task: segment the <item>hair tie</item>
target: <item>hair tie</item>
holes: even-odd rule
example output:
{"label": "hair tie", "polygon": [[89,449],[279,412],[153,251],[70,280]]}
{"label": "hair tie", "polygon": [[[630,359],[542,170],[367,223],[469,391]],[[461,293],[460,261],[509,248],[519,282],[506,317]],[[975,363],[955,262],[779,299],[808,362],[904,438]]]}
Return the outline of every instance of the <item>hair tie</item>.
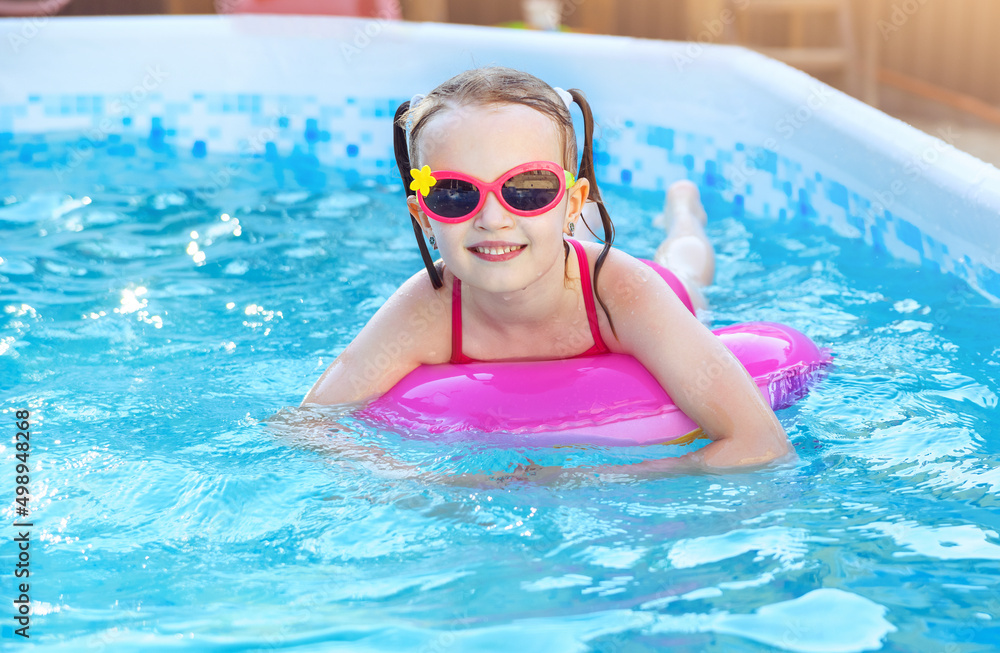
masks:
{"label": "hair tie", "polygon": [[409,139],[409,133],[411,130],[413,121],[412,116],[412,112],[417,105],[426,97],[424,94],[416,94],[409,100],[408,117],[406,123],[405,129],[407,137],[407,142]]}
{"label": "hair tie", "polygon": [[572,95],[564,89],[558,87],[554,87],[553,90],[557,93],[564,103],[568,111],[572,112],[572,106],[574,102]]}

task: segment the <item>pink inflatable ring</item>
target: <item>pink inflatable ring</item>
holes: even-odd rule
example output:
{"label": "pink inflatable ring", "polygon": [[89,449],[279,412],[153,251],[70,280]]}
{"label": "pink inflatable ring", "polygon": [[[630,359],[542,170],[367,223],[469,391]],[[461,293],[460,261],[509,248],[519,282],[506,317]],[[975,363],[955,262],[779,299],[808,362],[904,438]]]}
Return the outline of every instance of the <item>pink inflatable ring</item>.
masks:
{"label": "pink inflatable ring", "polygon": [[[422,366],[405,377],[388,392],[363,409],[358,416],[405,433],[466,441],[477,440],[500,444],[545,446],[573,444],[617,445],[622,446],[688,442],[699,435],[698,426],[679,409],[649,372],[634,358],[619,353],[591,357],[539,362],[495,362]],[[774,409],[785,408],[804,395],[816,374],[830,362],[830,355],[794,328],[774,323],[756,322],[725,327],[714,331],[749,372]]]}

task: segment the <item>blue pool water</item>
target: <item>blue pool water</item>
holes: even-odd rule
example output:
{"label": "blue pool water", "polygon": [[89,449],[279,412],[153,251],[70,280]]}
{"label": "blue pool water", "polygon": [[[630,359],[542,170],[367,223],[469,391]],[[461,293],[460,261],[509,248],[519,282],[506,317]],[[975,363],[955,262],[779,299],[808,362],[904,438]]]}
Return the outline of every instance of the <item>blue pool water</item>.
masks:
{"label": "blue pool water", "polygon": [[[1000,644],[1000,510],[1000,446],[996,431],[1000,347],[995,336],[1000,309],[954,278],[874,254],[869,247],[803,221],[712,215],[708,229],[719,250],[717,283],[710,293],[714,325],[761,319],[790,323],[836,353],[827,379],[798,404],[779,413],[800,457],[794,464],[754,473],[458,487],[446,482],[454,474],[503,471],[524,462],[578,466],[635,461],[672,454],[668,447],[494,450],[415,441],[343,418],[348,430],[340,435],[305,425],[311,415],[294,408],[314,380],[403,279],[420,267],[400,188],[356,181],[313,163],[152,152],[140,141],[94,152],[72,168],[59,168],[66,145],[49,141],[25,158],[23,143],[0,152],[0,297],[0,373],[6,434],[17,408],[32,411],[33,649],[86,651],[243,650],[349,651],[992,651]],[[653,223],[658,206],[612,189],[608,197],[623,249],[649,257],[661,237]],[[331,451],[342,441],[361,442],[422,470],[419,478],[399,478],[376,459],[358,462]],[[14,449],[4,436],[3,488],[13,488]],[[8,541],[3,558],[6,597],[14,560]],[[5,650],[17,624],[5,615],[2,630]],[[314,437],[313,447],[295,444],[304,433]]]}

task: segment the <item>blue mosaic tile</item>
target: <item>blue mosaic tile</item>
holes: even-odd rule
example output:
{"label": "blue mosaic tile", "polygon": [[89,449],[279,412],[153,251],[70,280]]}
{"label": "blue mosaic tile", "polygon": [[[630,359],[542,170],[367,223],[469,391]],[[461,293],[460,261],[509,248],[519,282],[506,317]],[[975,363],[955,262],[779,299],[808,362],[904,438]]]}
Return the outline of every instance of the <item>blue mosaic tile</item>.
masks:
{"label": "blue mosaic tile", "polygon": [[710,160],[705,162],[704,166],[703,185],[714,188],[723,188],[725,185],[724,178],[719,175],[715,161]]}
{"label": "blue mosaic tile", "polygon": [[650,127],[647,139],[648,144],[655,147],[660,147],[667,150],[672,150],[674,146],[675,130],[657,126]]}
{"label": "blue mosaic tile", "polygon": [[921,233],[917,228],[909,222],[900,218],[896,218],[896,234],[900,241],[918,252],[923,252]]}
{"label": "blue mosaic tile", "polygon": [[882,237],[882,232],[875,230],[871,231],[871,243],[874,251],[880,253],[884,253],[888,251]]}
{"label": "blue mosaic tile", "polygon": [[849,209],[849,202],[847,189],[844,185],[837,182],[831,182],[827,187],[827,196],[830,201],[836,205],[844,209],[845,211]]}
{"label": "blue mosaic tile", "polygon": [[759,170],[775,175],[777,174],[777,153],[771,150],[761,148],[757,148],[755,154],[754,163]]}
{"label": "blue mosaic tile", "polygon": [[1000,297],[1000,273],[984,266],[980,266],[977,271],[977,283],[979,287],[987,293],[994,297]]}

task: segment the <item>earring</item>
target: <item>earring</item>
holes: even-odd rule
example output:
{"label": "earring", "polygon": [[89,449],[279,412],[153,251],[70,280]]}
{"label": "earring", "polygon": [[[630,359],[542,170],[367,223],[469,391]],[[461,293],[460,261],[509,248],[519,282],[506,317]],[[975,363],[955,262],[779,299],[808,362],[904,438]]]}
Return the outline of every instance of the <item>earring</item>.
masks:
{"label": "earring", "polygon": [[431,247],[435,250],[437,250],[438,249],[436,241],[436,239],[432,234],[429,238],[429,243]]}
{"label": "earring", "polygon": [[569,236],[573,237],[575,233],[575,222],[570,222],[568,225]]}

